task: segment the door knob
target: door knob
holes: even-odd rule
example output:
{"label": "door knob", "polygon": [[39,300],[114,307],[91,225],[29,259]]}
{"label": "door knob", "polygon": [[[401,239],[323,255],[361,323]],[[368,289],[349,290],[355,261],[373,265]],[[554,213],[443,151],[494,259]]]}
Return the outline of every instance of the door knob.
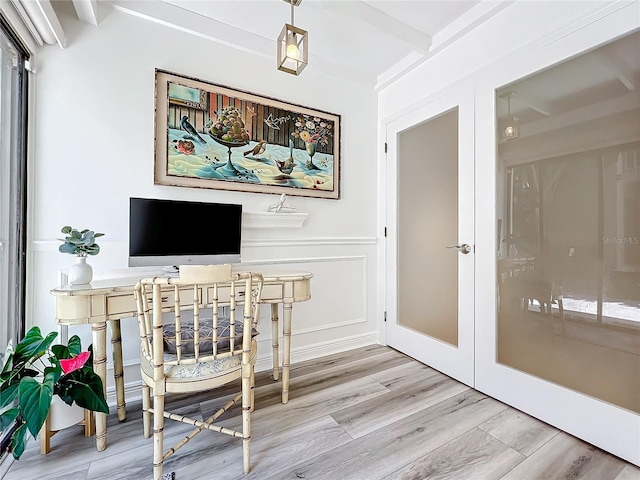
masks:
{"label": "door knob", "polygon": [[469,244],[464,243],[460,245],[448,246],[445,248],[456,248],[463,254],[467,254],[471,252],[471,248]]}

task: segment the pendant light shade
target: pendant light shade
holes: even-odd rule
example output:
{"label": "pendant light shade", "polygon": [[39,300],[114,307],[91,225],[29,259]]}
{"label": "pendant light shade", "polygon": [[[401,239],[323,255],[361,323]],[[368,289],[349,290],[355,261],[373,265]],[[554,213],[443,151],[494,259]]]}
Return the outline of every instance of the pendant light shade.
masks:
{"label": "pendant light shade", "polygon": [[294,23],[294,6],[297,6],[301,0],[284,0],[291,4],[291,24],[286,23],[278,37],[277,46],[277,62],[279,70],[295,75],[299,75],[308,63],[308,32],[295,26]]}

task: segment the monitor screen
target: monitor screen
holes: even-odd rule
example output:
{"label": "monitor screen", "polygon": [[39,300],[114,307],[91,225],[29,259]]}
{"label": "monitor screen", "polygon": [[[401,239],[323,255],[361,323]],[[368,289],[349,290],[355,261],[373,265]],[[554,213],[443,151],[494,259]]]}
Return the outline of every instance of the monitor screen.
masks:
{"label": "monitor screen", "polygon": [[241,242],[242,205],[138,198],[130,198],[129,232],[129,266],[177,266],[183,264],[216,264],[240,262]]}

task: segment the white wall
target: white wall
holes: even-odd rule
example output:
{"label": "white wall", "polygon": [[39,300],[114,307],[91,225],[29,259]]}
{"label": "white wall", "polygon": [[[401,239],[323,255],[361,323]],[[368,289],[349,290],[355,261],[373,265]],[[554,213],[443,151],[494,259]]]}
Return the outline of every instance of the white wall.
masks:
{"label": "white wall", "polygon": [[[128,252],[128,198],[134,196],[244,204],[244,211],[265,211],[279,196],[154,185],[154,71],[155,67],[342,115],[342,199],[334,200],[290,197],[287,202],[310,214],[302,228],[280,229],[247,229],[243,231],[243,261],[282,261],[285,268],[313,271],[312,301],[294,306],[293,361],[377,342],[376,303],[376,141],[376,92],[338,81],[315,71],[311,64],[299,78],[275,70],[275,59],[262,58],[117,11],[102,3],[98,27],[79,22],[69,2],[54,2],[68,40],[68,48],[47,47],[38,52],[34,105],[34,160],[30,171],[31,185],[29,212],[31,227],[28,288],[28,324],[38,324],[46,331],[57,328],[54,321],[55,301],[48,291],[56,285],[58,270],[67,268],[75,258],[57,252],[61,226],[95,229],[107,235],[99,240],[102,253],[89,259],[98,277],[110,268],[126,268]],[[122,322],[127,384],[137,379],[138,341],[136,320]],[[259,338],[261,357],[268,358],[270,341],[269,324],[265,323]],[[90,341],[89,327],[73,327],[71,331]]]}

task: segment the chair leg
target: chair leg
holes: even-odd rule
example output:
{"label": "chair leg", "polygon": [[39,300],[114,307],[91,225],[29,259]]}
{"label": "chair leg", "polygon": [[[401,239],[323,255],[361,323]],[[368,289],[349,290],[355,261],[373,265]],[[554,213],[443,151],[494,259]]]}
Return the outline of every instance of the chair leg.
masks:
{"label": "chair leg", "polygon": [[566,335],[566,327],[564,311],[563,305],[563,301],[562,297],[561,297],[557,299],[558,306],[560,319],[561,321],[562,333]]}
{"label": "chair leg", "polygon": [[250,412],[253,413],[255,409],[255,376],[254,367],[252,364],[251,371],[251,389],[250,406],[251,404]]}
{"label": "chair leg", "polygon": [[151,407],[151,394],[150,387],[144,383],[142,387],[143,413],[143,428],[144,438],[151,438],[151,413],[148,411]]}
{"label": "chair leg", "polygon": [[549,319],[552,323],[553,325],[553,310],[552,312],[553,297],[549,296],[548,299],[545,299],[545,308],[544,313],[548,315]]}
{"label": "chair leg", "polygon": [[[242,429],[243,433],[243,470],[245,474],[250,473],[250,452],[251,430],[251,421],[252,395],[251,383],[252,383],[251,373],[245,374],[243,371],[242,382],[242,421],[243,425]],[[252,371],[253,369],[250,365],[248,370]]]}
{"label": "chair leg", "polygon": [[154,480],[162,480],[163,466],[163,447],[164,409],[164,395],[160,395],[156,394],[156,389],[154,389],[153,406],[154,413],[153,416],[153,434],[154,442],[153,465]]}

